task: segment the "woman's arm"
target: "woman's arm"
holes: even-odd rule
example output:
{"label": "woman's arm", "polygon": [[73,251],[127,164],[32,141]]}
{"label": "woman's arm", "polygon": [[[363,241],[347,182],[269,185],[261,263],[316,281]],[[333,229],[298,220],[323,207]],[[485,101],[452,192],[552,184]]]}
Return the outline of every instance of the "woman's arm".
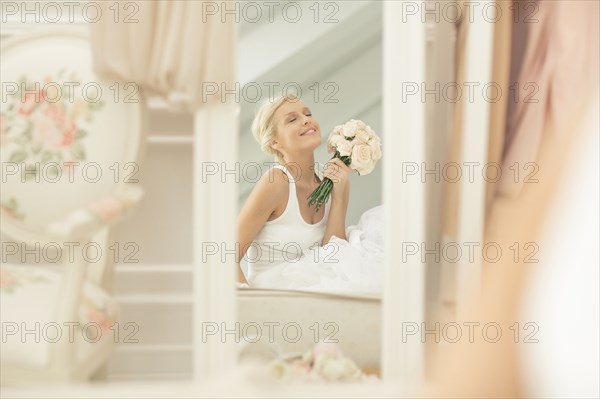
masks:
{"label": "woman's arm", "polygon": [[349,201],[349,175],[353,170],[336,157],[328,162],[326,169],[324,171],[323,176],[331,179],[334,183],[331,196],[331,205],[326,229],[323,238],[322,245],[326,245],[334,234],[339,238],[346,240],[345,225],[346,214]]}
{"label": "woman's arm", "polygon": [[265,173],[253,189],[240,212],[237,222],[237,235],[236,258],[238,269],[238,282],[243,283],[247,283],[242,270],[240,266],[240,262],[252,242],[264,226],[269,217],[283,200],[288,190],[288,183],[283,174],[271,169],[269,172]]}

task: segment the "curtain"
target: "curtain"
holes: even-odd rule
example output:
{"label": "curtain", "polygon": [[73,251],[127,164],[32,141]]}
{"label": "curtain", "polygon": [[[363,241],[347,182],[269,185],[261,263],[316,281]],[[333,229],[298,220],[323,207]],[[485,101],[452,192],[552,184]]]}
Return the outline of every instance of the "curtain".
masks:
{"label": "curtain", "polygon": [[[457,235],[458,221],[458,211],[460,188],[460,184],[444,181],[443,193],[444,203],[442,211],[442,225],[443,235],[448,238],[455,239]],[[464,87],[464,71],[466,43],[468,31],[469,7],[464,7],[461,11],[461,19],[456,23],[457,35],[455,49],[455,81],[458,86]],[[461,164],[462,131],[463,125],[463,100],[462,98],[455,103],[453,115],[453,123],[448,148],[447,164],[454,162]]]}
{"label": "curtain", "polygon": [[[506,121],[510,92],[509,82],[512,58],[511,56],[512,20],[509,16],[511,11],[510,7],[513,2],[497,1],[496,5],[500,8],[502,17],[494,24],[494,34],[492,64],[492,82],[495,82],[501,90],[502,94],[497,102],[490,103],[490,114],[488,138],[488,151],[487,162],[491,164],[501,164],[505,132]],[[489,214],[496,187],[492,173],[493,168],[488,168],[490,181],[486,182],[486,215]]]}
{"label": "curtain", "polygon": [[[509,17],[511,2],[497,0],[495,5],[501,9],[501,17],[495,22],[493,36],[492,71],[492,80],[502,89],[502,94],[497,102],[490,103],[490,113],[488,135],[488,146],[487,163],[501,163],[508,102],[509,82],[511,62],[511,44],[512,18]],[[443,186],[442,232],[444,243],[458,241],[460,191],[460,183],[444,181]],[[468,28],[470,19],[469,7],[463,7],[461,11],[462,18],[456,24],[457,34],[455,50],[455,81],[461,87],[465,87],[465,53],[469,32]],[[447,163],[456,163],[463,166],[463,155],[461,151],[463,140],[463,125],[464,105],[465,97],[455,103],[453,118],[453,124],[448,149]],[[456,295],[456,265],[450,264],[444,264],[441,270],[441,294],[442,301],[450,303],[454,302]],[[490,213],[496,183],[491,181],[486,184],[486,216]],[[488,168],[490,175],[494,169]]]}
{"label": "curtain", "polygon": [[537,157],[542,140],[550,134],[569,135],[571,130],[571,121],[577,120],[589,99],[590,94],[597,89],[599,83],[597,58],[591,56],[599,49],[599,3],[595,1],[541,1],[537,2],[537,12],[532,16],[535,20],[528,24],[528,39],[522,66],[513,90],[511,101],[515,102],[508,115],[506,134],[502,164],[502,177],[497,186],[497,194],[512,198],[517,197],[526,182],[535,183],[536,165]]}
{"label": "curtain", "polygon": [[[443,180],[442,196],[443,200],[442,207],[442,246],[449,242],[456,242],[458,234],[458,213],[460,197],[460,184]],[[469,22],[469,7],[462,7],[461,17],[456,24],[457,33],[455,47],[455,84],[464,88],[465,58]],[[463,100],[461,99],[455,103],[452,119],[453,123],[450,135],[448,147],[447,164],[454,162],[461,165],[461,156],[463,120]],[[456,299],[456,283],[457,265],[443,261],[440,270],[440,299],[443,306],[450,306],[449,311],[453,312]]]}
{"label": "curtain", "polygon": [[[509,17],[511,2],[496,1],[496,5],[500,8],[503,17],[498,19],[494,26],[494,36],[492,60],[492,81],[503,90],[499,100],[490,104],[490,115],[488,135],[488,150],[487,159],[488,163],[501,163],[508,103],[510,69],[511,65],[511,46],[512,18]],[[442,221],[444,235],[450,239],[456,239],[458,232],[458,210],[460,199],[460,184],[445,181],[443,191],[444,204]],[[455,82],[463,88],[465,84],[464,78],[465,50],[468,33],[469,19],[469,7],[464,7],[462,11],[462,17],[457,23],[457,36],[455,52]],[[462,138],[464,107],[464,97],[455,103],[452,130],[448,150],[447,163],[455,162],[462,165],[463,160],[461,152],[463,137]],[[493,168],[489,168],[490,180],[486,186],[486,214],[488,213],[494,196],[495,184],[492,180]]]}
{"label": "curtain", "polygon": [[128,2],[117,7],[115,2],[98,2],[103,17],[97,22],[90,24],[94,71],[100,78],[124,82],[136,82],[145,93],[162,97],[170,107],[193,111],[207,103],[222,100],[222,87],[232,91],[235,70],[234,55],[235,26],[233,17],[229,15],[223,22],[220,13],[212,13],[210,7],[219,7],[218,3],[199,1],[146,1]]}

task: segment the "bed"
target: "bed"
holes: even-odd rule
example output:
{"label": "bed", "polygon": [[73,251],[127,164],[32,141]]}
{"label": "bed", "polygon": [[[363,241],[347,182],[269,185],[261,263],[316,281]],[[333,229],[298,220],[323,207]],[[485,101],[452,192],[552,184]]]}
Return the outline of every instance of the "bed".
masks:
{"label": "bed", "polygon": [[381,332],[381,296],[373,294],[349,294],[288,290],[243,288],[238,290],[238,314],[243,345],[250,346],[256,341],[269,345],[278,355],[286,355],[303,352],[314,346],[318,341],[336,342],[345,355],[353,359],[358,366],[367,372],[377,373],[380,368]]}

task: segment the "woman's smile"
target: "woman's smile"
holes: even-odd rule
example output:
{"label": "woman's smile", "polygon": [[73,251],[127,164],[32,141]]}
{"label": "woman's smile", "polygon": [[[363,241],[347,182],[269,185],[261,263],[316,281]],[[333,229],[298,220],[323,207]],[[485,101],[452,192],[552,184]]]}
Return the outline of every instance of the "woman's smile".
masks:
{"label": "woman's smile", "polygon": [[313,135],[317,133],[316,129],[314,128],[309,128],[309,129],[305,131],[300,135],[302,136],[309,135]]}

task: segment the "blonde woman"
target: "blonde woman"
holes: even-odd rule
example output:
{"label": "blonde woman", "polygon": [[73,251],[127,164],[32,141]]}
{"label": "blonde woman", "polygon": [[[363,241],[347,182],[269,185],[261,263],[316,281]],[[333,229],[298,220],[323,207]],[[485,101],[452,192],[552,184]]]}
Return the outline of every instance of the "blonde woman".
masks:
{"label": "blonde woman", "polygon": [[[252,125],[252,132],[264,152],[273,155],[277,164],[268,170],[256,184],[239,214],[237,226],[237,242],[238,282],[253,284],[253,280],[263,272],[283,262],[292,262],[314,245],[326,245],[333,236],[346,240],[345,221],[349,198],[349,176],[351,169],[338,159],[333,159],[328,162],[322,174],[315,168],[314,151],[322,142],[320,126],[308,107],[297,96],[287,95],[265,103],[259,108]],[[325,176],[334,182],[331,198],[317,213],[314,206],[309,207],[307,198]],[[244,275],[239,263],[245,255],[248,262],[248,280]]]}

